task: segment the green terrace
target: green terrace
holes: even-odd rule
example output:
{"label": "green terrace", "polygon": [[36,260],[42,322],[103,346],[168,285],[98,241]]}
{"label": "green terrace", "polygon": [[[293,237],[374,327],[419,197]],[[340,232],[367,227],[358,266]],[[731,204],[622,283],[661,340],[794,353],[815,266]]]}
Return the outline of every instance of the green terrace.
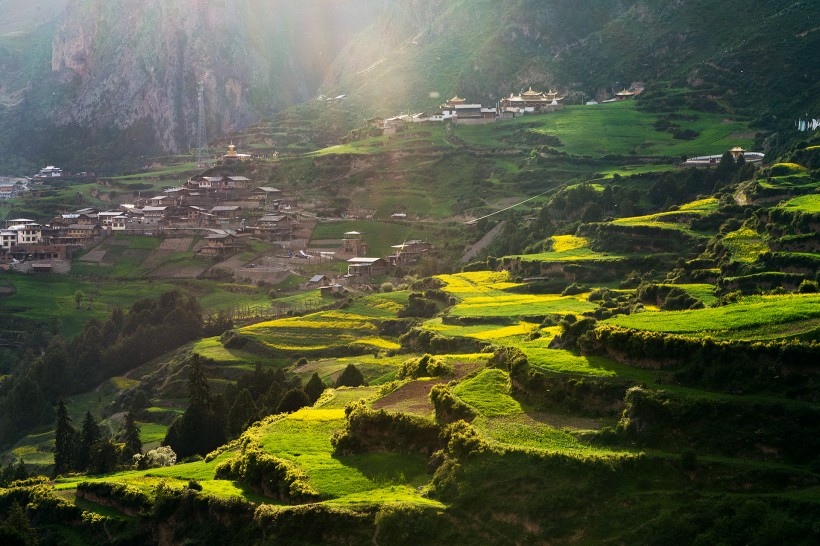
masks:
{"label": "green terrace", "polygon": [[694,337],[710,336],[717,339],[734,340],[768,340],[794,336],[815,330],[820,324],[820,294],[791,294],[775,296],[749,296],[737,303],[718,307],[681,311],[647,312],[615,316],[603,322],[633,329],[684,335]]}
{"label": "green terrace", "polygon": [[518,259],[529,262],[564,262],[587,261],[617,261],[622,260],[624,256],[594,251],[590,247],[590,242],[588,238],[571,235],[558,235],[550,237],[549,242],[551,246],[551,251],[532,254],[512,255],[505,258]]}

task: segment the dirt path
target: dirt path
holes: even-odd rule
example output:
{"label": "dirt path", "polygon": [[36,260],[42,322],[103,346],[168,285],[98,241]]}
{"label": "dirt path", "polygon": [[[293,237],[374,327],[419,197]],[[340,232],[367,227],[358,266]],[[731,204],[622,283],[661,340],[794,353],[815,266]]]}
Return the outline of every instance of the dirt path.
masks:
{"label": "dirt path", "polygon": [[462,262],[467,263],[474,259],[477,255],[491,244],[502,232],[506,221],[502,221],[488,232],[477,242],[469,247],[461,259]]}

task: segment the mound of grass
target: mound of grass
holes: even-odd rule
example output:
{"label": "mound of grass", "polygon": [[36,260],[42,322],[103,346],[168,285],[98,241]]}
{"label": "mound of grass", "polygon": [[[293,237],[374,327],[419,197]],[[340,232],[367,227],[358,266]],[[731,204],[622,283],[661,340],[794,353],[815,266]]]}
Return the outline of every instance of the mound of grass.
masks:
{"label": "mound of grass", "polygon": [[453,391],[459,398],[477,410],[481,415],[488,416],[511,415],[524,413],[520,403],[510,396],[510,379],[507,373],[498,369],[486,369],[474,377],[466,380],[457,385]]}

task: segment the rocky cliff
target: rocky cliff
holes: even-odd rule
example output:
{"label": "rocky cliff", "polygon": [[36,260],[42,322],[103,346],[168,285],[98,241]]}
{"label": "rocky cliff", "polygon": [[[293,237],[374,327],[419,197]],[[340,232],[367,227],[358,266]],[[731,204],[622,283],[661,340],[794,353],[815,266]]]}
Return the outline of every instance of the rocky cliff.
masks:
{"label": "rocky cliff", "polygon": [[125,128],[144,120],[152,121],[160,147],[170,151],[186,151],[191,145],[197,121],[197,90],[200,81],[204,84],[208,134],[216,135],[240,129],[277,109],[312,98],[336,51],[367,23],[372,10],[363,9],[374,2],[362,1],[320,0],[311,2],[246,0],[140,0],[72,0],[53,37],[51,71],[73,90],[56,115],[58,123]]}

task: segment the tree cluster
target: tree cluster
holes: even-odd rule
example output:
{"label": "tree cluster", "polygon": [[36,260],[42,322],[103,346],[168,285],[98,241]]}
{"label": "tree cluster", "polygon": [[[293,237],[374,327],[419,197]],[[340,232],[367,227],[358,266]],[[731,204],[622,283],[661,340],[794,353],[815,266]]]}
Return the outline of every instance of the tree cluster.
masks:
{"label": "tree cluster", "polygon": [[53,473],[55,476],[74,471],[97,474],[111,472],[121,464],[128,465],[135,454],[141,453],[142,447],[139,429],[131,413],[126,414],[122,429],[116,440],[104,438],[99,426],[90,412],[86,412],[80,431],[73,427],[64,402],[60,399],[57,406],[55,434],[54,465]]}
{"label": "tree cluster", "polygon": [[127,312],[116,307],[104,323],[92,318],[77,336],[69,341],[59,336],[53,337],[42,357],[25,359],[13,372],[12,377],[0,386],[0,444],[5,444],[13,440],[20,432],[49,421],[53,417],[52,408],[60,397],[82,392],[106,379],[124,372],[202,335],[203,327],[202,311],[195,298],[184,296],[177,290],[163,293],[156,299],[142,299],[135,302]]}
{"label": "tree cluster", "polygon": [[180,458],[206,454],[225,442],[228,438],[237,437],[252,423],[267,415],[284,412],[289,413],[312,404],[319,398],[326,387],[316,372],[304,386],[297,376],[288,377],[282,369],[265,369],[259,363],[253,372],[240,377],[234,385],[230,385],[222,394],[212,395],[205,371],[205,365],[210,361],[194,353],[189,360],[188,399],[189,405],[184,414],[174,421],[168,431],[163,444],[171,447]]}

